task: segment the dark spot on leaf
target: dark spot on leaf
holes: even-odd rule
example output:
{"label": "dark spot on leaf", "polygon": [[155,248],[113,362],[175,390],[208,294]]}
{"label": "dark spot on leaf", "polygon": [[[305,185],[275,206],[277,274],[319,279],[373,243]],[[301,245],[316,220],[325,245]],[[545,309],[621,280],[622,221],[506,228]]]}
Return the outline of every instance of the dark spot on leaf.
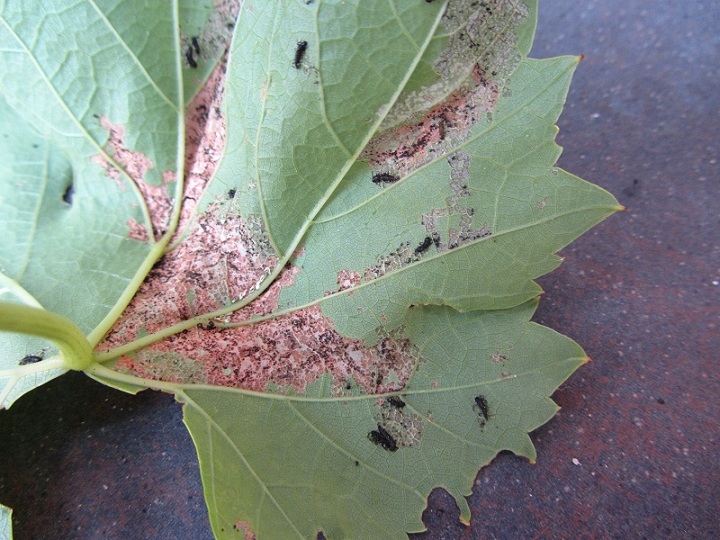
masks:
{"label": "dark spot on leaf", "polygon": [[64,192],[62,196],[62,200],[68,205],[72,205],[72,203],[74,192],[74,187],[72,183],[68,185]]}
{"label": "dark spot on leaf", "polygon": [[375,173],[372,178],[372,182],[376,184],[385,184],[397,182],[399,179],[399,177],[388,173]]}
{"label": "dark spot on leaf", "polygon": [[24,365],[33,364],[39,362],[43,360],[42,356],[34,355],[28,355],[26,356],[20,360],[19,365]]}
{"label": "dark spot on leaf", "polygon": [[403,400],[398,397],[392,396],[394,397],[387,398],[386,401],[388,404],[396,408],[404,408],[406,404]]}
{"label": "dark spot on leaf", "polygon": [[427,236],[420,245],[417,246],[414,251],[415,254],[419,254],[425,251],[432,245],[433,241],[431,237]]}
{"label": "dark spot on leaf", "polygon": [[393,437],[389,434],[385,428],[378,424],[377,427],[379,429],[371,431],[368,435],[368,438],[375,444],[380,446],[384,449],[388,451],[393,452],[397,451],[398,447],[396,442]]}
{"label": "dark spot on leaf", "polygon": [[474,398],[475,403],[477,406],[484,420],[487,421],[489,417],[488,403],[486,399],[483,395],[479,395]]}
{"label": "dark spot on leaf", "polygon": [[230,199],[232,199],[234,198],[236,194],[236,190],[234,189],[230,189],[227,193],[227,197]]}
{"label": "dark spot on leaf", "polygon": [[186,54],[186,58],[188,63],[191,68],[197,68],[197,64],[193,56],[193,50],[191,46],[190,45],[187,49]]}
{"label": "dark spot on leaf", "polygon": [[359,466],[359,461],[356,460],[354,463],[355,463],[355,466]]}
{"label": "dark spot on leaf", "polygon": [[298,41],[293,64],[296,69],[299,69],[306,51],[308,45],[307,41]]}
{"label": "dark spot on leaf", "polygon": [[199,43],[197,37],[192,37],[191,40],[192,45],[195,51],[199,56],[200,54],[200,48]]}

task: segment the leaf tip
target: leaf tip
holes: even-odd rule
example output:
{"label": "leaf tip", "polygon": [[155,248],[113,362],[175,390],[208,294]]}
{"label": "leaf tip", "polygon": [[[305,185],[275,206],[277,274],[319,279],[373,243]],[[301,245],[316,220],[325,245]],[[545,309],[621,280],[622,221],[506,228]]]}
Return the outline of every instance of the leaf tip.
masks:
{"label": "leaf tip", "polygon": [[592,361],[592,360],[590,357],[586,356],[585,357],[581,359],[581,365],[584,365]]}

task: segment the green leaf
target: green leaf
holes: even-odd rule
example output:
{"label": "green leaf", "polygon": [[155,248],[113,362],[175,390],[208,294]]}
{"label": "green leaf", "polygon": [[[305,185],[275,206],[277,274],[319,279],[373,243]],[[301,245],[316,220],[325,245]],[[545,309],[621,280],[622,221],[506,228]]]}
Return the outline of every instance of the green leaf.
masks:
{"label": "green leaf", "polygon": [[[355,389],[338,396],[325,378],[310,386],[305,394],[267,397],[225,390],[184,388],[177,396],[185,404],[185,419],[198,448],[212,524],[218,538],[230,538],[248,522],[258,538],[311,538],[320,529],[329,538],[405,538],[405,532],[424,530],[420,516],[432,487],[442,486],[456,497],[466,521],[471,517],[464,496],[470,494],[475,473],[501,450],[510,450],[533,461],[536,454],[527,433],[549,420],[558,409],[548,396],[586,359],[582,350],[568,338],[528,321],[536,306],[536,300],[506,311],[460,313],[444,306],[416,310],[408,322],[408,336],[417,346],[422,361],[418,371],[396,400],[403,407],[392,406],[390,399],[360,393]],[[387,451],[367,437],[381,423],[398,443],[397,451]],[[479,396],[487,402],[487,419],[475,401]]]}
{"label": "green leaf", "polygon": [[12,531],[12,510],[0,504],[0,540],[12,540],[13,536]]}
{"label": "green leaf", "polygon": [[[213,532],[220,538],[254,533],[260,538],[310,538],[320,531],[330,538],[397,538],[424,529],[420,517],[431,489],[442,485],[457,499],[464,521],[471,519],[466,501],[476,472],[503,449],[535,460],[530,433],[557,412],[550,394],[587,359],[578,344],[530,321],[541,290],[533,280],[560,264],[556,252],[620,207],[610,194],[557,168],[556,123],[578,58],[527,60],[536,20],[537,2],[451,2],[322,1],[244,2],[237,17],[229,2],[211,10],[190,2],[144,6],[128,2],[5,2],[0,12],[0,147],[2,224],[10,239],[0,247],[3,313],[32,313],[18,304],[48,309],[81,328],[95,352],[90,376],[127,392],[149,387],[176,393],[198,451]],[[11,333],[2,343],[1,403],[5,405],[69,364],[49,343]],[[22,358],[44,349],[49,359],[18,366]],[[231,28],[234,32],[224,80],[224,45]],[[26,331],[54,339],[51,332]]]}

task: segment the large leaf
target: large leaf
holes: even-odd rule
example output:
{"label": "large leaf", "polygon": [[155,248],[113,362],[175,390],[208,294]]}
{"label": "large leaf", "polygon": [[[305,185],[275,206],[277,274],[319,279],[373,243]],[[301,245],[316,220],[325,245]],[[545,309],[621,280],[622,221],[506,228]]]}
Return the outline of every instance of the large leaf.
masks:
{"label": "large leaf", "polygon": [[[613,196],[557,168],[556,126],[577,59],[528,60],[536,12],[536,2],[366,2],[244,2],[235,23],[230,10],[158,5],[146,10],[136,26],[136,2],[72,4],[3,4],[0,29],[9,45],[0,55],[6,69],[0,83],[0,122],[18,132],[3,142],[3,222],[13,241],[0,251],[4,279],[1,301],[43,307],[71,319],[96,347],[91,376],[129,392],[148,386],[174,392],[184,405],[186,422],[198,448],[211,521],[218,538],[253,532],[261,538],[312,537],[318,530],[332,538],[398,538],[423,528],[420,516],[431,488],[442,485],[458,499],[464,520],[471,518],[465,499],[477,470],[504,448],[534,460],[529,434],[557,411],[549,395],[586,359],[582,350],[568,339],[529,321],[541,290],[532,280],[558,266],[557,251],[618,208]],[[65,351],[14,334],[3,347],[6,404],[66,364]],[[203,91],[189,104],[219,58],[227,28],[235,28],[224,87],[221,62]],[[18,360],[44,347],[50,359],[17,367]]]}

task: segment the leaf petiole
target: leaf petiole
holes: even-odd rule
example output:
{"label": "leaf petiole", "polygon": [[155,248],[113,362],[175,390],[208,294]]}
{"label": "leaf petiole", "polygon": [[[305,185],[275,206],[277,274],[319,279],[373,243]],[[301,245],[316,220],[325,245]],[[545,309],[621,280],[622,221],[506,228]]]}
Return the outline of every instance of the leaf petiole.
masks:
{"label": "leaf petiole", "polygon": [[93,363],[92,350],[83,332],[70,320],[54,312],[24,305],[5,303],[0,302],[0,331],[21,333],[47,339],[55,343],[63,356],[62,367],[68,369],[83,370],[89,367]]}

